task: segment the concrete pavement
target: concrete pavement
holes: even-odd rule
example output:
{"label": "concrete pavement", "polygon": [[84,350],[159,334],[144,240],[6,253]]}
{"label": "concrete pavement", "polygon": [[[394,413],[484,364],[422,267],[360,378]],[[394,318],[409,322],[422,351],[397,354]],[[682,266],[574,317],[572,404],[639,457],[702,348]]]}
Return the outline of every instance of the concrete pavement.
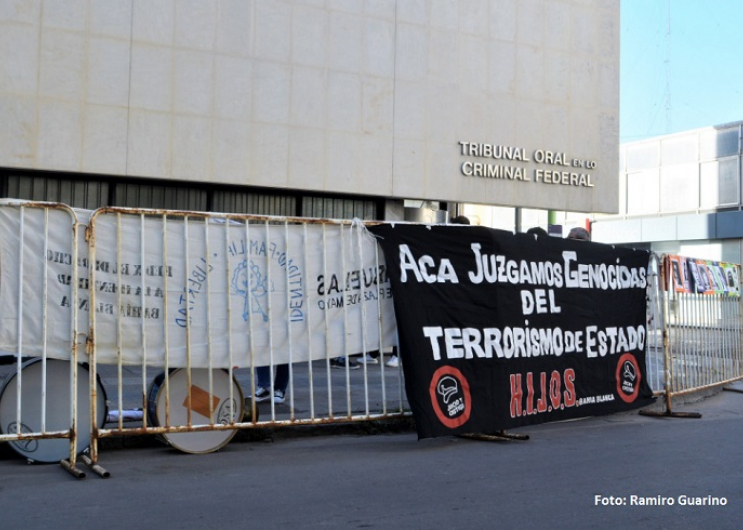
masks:
{"label": "concrete pavement", "polygon": [[184,455],[163,445],[101,452],[101,462],[114,476],[106,480],[91,475],[78,482],[55,465],[30,466],[13,457],[0,460],[0,513],[4,528],[78,528],[92,523],[110,528],[218,528],[235,527],[258,528],[604,528],[627,527],[688,529],[707,528],[739,528],[743,509],[743,457],[739,448],[743,433],[743,395],[723,391],[698,402],[676,408],[702,412],[702,419],[652,418],[632,412],[518,429],[531,437],[527,442],[480,442],[451,437],[419,441],[411,431],[372,435],[349,431],[298,437],[279,428],[261,441],[233,442],[219,452],[206,455]]}

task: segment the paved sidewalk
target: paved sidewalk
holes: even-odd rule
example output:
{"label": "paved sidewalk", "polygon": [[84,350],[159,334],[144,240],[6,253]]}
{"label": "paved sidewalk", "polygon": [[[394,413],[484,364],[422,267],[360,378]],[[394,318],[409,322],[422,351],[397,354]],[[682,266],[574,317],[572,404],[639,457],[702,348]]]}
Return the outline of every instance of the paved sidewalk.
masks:
{"label": "paved sidewalk", "polygon": [[[15,458],[0,459],[0,509],[4,528],[77,528],[94,524],[113,529],[148,528],[419,528],[423,529],[520,528],[609,528],[738,529],[743,515],[743,462],[739,445],[743,436],[743,395],[722,391],[704,400],[677,408],[702,412],[702,419],[652,418],[632,412],[518,429],[531,437],[527,442],[481,442],[448,437],[419,441],[412,431],[372,436],[336,432],[296,438],[279,429],[262,442],[232,443],[217,453],[187,456],[162,445],[102,452],[100,463],[114,475],[106,481],[91,474],[84,480],[75,480],[56,465],[30,466]],[[690,500],[718,505],[687,505]]]}

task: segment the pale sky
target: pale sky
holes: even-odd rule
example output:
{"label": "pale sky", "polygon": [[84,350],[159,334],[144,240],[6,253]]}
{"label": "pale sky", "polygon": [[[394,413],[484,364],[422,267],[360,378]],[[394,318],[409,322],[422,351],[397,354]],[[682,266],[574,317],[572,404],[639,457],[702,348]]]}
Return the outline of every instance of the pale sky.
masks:
{"label": "pale sky", "polygon": [[620,143],[698,128],[743,120],[743,4],[742,0],[621,0]]}

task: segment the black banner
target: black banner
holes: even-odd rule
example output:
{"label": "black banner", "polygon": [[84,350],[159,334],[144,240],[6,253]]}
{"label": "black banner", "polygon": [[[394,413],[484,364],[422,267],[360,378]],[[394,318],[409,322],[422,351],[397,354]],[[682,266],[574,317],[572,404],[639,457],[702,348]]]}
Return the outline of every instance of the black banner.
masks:
{"label": "black banner", "polygon": [[582,241],[507,232],[478,226],[386,224],[369,228],[382,246],[390,274],[407,392],[420,438],[478,432],[487,433],[519,426],[626,410],[652,403],[652,392],[647,382],[645,369],[647,252]]}

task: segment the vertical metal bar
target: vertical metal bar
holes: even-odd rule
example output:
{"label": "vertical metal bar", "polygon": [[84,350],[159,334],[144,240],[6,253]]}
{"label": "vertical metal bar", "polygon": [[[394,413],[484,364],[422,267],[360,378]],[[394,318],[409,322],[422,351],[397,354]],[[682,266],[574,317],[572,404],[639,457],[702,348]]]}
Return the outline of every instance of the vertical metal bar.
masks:
{"label": "vertical metal bar", "polygon": [[684,368],[685,376],[679,386],[678,390],[682,391],[686,389],[691,381],[695,380],[698,373],[699,367],[698,363],[693,363],[695,353],[698,353],[700,340],[699,333],[700,329],[698,324],[700,319],[699,298],[699,294],[694,294],[689,298],[690,316],[690,322],[688,327],[691,337],[691,342],[685,352],[684,359]]}
{"label": "vertical metal bar", "polygon": [[22,368],[23,346],[23,292],[24,280],[23,276],[25,271],[24,264],[25,232],[25,208],[20,206],[19,213],[20,217],[19,224],[19,250],[18,254],[19,266],[18,299],[17,344],[16,373],[17,384],[16,389],[16,435],[20,436],[22,432],[21,429],[22,420],[21,416],[22,412]]}
{"label": "vertical metal bar", "polygon": [[659,256],[655,255],[657,266],[656,272],[657,276],[657,282],[656,289],[659,294],[658,305],[658,311],[659,319],[656,325],[656,332],[659,340],[656,344],[657,350],[658,374],[658,388],[665,390],[665,365],[663,339],[665,326],[670,323],[671,316],[668,307],[667,301],[674,289],[669,284],[668,291],[664,286],[661,279],[661,264]]}
{"label": "vertical metal bar", "polygon": [[[256,391],[255,349],[252,316],[252,294],[250,289],[246,287],[246,307],[249,341],[250,374],[251,384],[251,397],[252,416],[254,423],[257,413],[257,405],[254,398]],[[250,229],[250,221],[246,218],[245,223],[246,256],[245,259],[246,272],[249,276],[249,268],[251,264],[250,254],[251,250]]]}
{"label": "vertical metal bar", "polygon": [[697,325],[699,317],[698,312],[698,294],[694,293],[686,297],[688,304],[688,313],[689,317],[686,329],[690,338],[687,344],[687,347],[684,352],[683,365],[685,377],[677,390],[681,391],[685,389],[689,381],[694,378],[698,367],[690,363],[693,359],[694,352],[698,351],[698,344],[699,340],[698,333],[699,330]]}
{"label": "vertical metal bar", "polygon": [[677,371],[678,382],[674,389],[681,392],[685,386],[683,382],[689,379],[691,372],[688,361],[689,352],[696,348],[696,330],[694,324],[696,320],[696,307],[695,300],[696,294],[692,293],[683,293],[682,297],[685,307],[685,318],[683,330],[685,338],[683,342],[679,358],[680,365]]}
{"label": "vertical metal bar", "polygon": [[709,330],[708,294],[701,293],[697,301],[698,315],[697,325],[698,339],[696,354],[697,359],[701,359],[703,362],[697,362],[698,369],[696,378],[692,384],[686,389],[704,385],[708,377],[710,371],[711,361],[708,328]]}
{"label": "vertical metal bar", "polygon": [[724,336],[724,320],[723,316],[725,309],[722,299],[718,291],[714,293],[713,313],[715,318],[713,331],[716,341],[716,355],[718,370],[718,377],[720,381],[724,381],[726,372],[726,354]]}
{"label": "vertical metal bar", "polygon": [[[347,417],[352,415],[351,397],[350,364],[348,337],[349,330],[348,319],[348,305],[344,299],[343,308],[344,349],[345,367],[346,397],[346,403]],[[339,225],[341,240],[341,255],[342,275],[344,286],[343,296],[345,297],[345,282],[347,281],[346,252],[344,226],[341,222]]]}
{"label": "vertical metal bar", "polygon": [[727,371],[725,379],[731,379],[735,378],[734,366],[735,356],[735,348],[733,342],[735,338],[731,332],[734,315],[734,309],[730,297],[723,293],[723,298],[725,302],[725,342],[727,365]]}
{"label": "vertical metal bar", "polygon": [[[667,296],[665,302],[665,319],[663,325],[665,331],[663,335],[663,349],[665,373],[664,374],[664,385],[666,393],[670,392],[670,369],[667,365],[666,356],[666,341],[668,341],[668,348],[679,348],[670,343],[671,339],[678,340],[680,335],[679,325],[682,321],[682,308],[679,301],[679,296],[669,283],[667,287],[663,282],[666,277],[665,273],[663,269],[665,265],[663,265],[660,270],[662,279],[661,284],[667,292]],[[663,256],[664,264],[667,257]],[[673,307],[673,312],[670,311]]]}
{"label": "vertical metal bar", "polygon": [[720,337],[717,331],[718,324],[717,321],[717,314],[718,294],[710,294],[708,297],[707,304],[709,308],[710,317],[709,332],[712,347],[710,349],[710,353],[712,357],[714,365],[713,380],[722,381],[720,377],[722,373],[720,361],[720,355],[722,351],[720,348]]}
{"label": "vertical metal bar", "polygon": [[[205,257],[206,309],[207,345],[208,384],[209,390],[209,423],[214,425],[214,406],[212,396],[214,396],[213,371],[213,361],[212,330],[211,321],[211,295],[210,272],[211,267],[210,263],[209,226],[209,216],[204,216]],[[189,395],[191,391],[191,387],[189,385]]]}
{"label": "vertical metal bar", "polygon": [[350,235],[351,245],[353,246],[354,231],[356,232],[357,248],[357,255],[358,259],[357,270],[359,270],[361,288],[360,292],[361,316],[361,340],[362,354],[364,361],[362,364],[363,370],[364,411],[367,416],[369,415],[369,387],[367,355],[367,324],[366,320],[367,316],[365,297],[364,265],[363,252],[363,226],[360,221],[355,220],[350,227]]}
{"label": "vertical metal bar", "polygon": [[705,319],[704,310],[703,295],[697,294],[694,300],[694,307],[695,317],[693,326],[695,338],[694,345],[694,349],[690,351],[689,356],[690,365],[695,368],[692,372],[692,377],[685,382],[684,390],[697,385],[703,375],[704,360],[705,352],[705,348],[703,328]]}
{"label": "vertical metal bar", "polygon": [[736,375],[742,377],[743,377],[743,303],[743,295],[741,282],[743,279],[742,270],[741,266],[736,266],[737,285],[737,302],[736,306],[737,313],[735,321],[736,331],[736,350],[737,354],[736,359]]}
{"label": "vertical metal bar", "polygon": [[[191,382],[191,301],[188,296],[189,284],[189,276],[191,272],[190,261],[189,220],[189,215],[183,217],[184,227],[184,235],[185,247],[184,251],[185,267],[185,280],[184,284],[187,298],[186,309],[186,384],[190,390]],[[187,414],[187,424],[191,426],[191,395],[189,391],[186,398],[188,403]],[[166,394],[166,414],[169,419],[169,391]],[[165,378],[166,388],[169,388],[169,372],[167,369]]]}
{"label": "vertical metal bar", "polygon": [[674,384],[674,391],[681,390],[680,382],[687,372],[687,368],[685,360],[687,350],[693,340],[692,331],[689,323],[693,321],[693,316],[692,312],[693,306],[691,302],[693,294],[684,292],[679,294],[678,299],[679,305],[683,307],[683,319],[679,328],[681,336],[681,340],[678,345],[678,352],[675,359]]}
{"label": "vertical metal bar", "polygon": [[[671,411],[671,397],[673,386],[672,347],[669,335],[669,326],[666,318],[663,322],[662,335],[663,339],[664,371],[665,387],[664,391],[667,411]],[[669,292],[669,296],[665,299],[666,305],[666,316],[671,315],[668,306],[672,301],[671,295],[675,293],[670,280],[670,276],[668,268],[670,267],[668,255],[664,255],[659,268],[661,276],[660,285]]]}
{"label": "vertical metal bar", "polygon": [[709,383],[713,378],[715,366],[714,351],[714,338],[712,334],[712,329],[713,323],[710,308],[712,295],[705,293],[702,296],[700,308],[703,312],[702,322],[700,328],[701,342],[701,346],[705,359],[704,365],[700,375],[701,383],[694,386],[703,386]]}
{"label": "vertical metal bar", "polygon": [[[308,338],[307,342],[308,346],[308,379],[309,389],[310,411],[310,419],[315,420],[314,385],[313,360],[314,359],[313,344],[313,334],[312,317],[312,308],[308,301],[306,316],[306,328],[308,331]],[[303,223],[303,254],[304,270],[309,271],[308,240],[307,223]],[[305,300],[309,300],[307,288],[307,281],[306,276],[303,285]]]}
{"label": "vertical metal bar", "polygon": [[271,284],[271,264],[268,250],[270,243],[270,228],[269,221],[264,220],[265,236],[265,244],[266,250],[265,255],[267,290],[267,303],[269,350],[269,377],[270,386],[269,390],[271,397],[270,402],[271,420],[276,422],[275,407],[275,403],[273,399],[273,390],[275,382],[274,369],[274,347],[272,319],[273,318],[272,309],[272,297],[270,289]]}
{"label": "vertical metal bar", "polygon": [[712,359],[710,353],[709,335],[708,331],[710,324],[709,320],[708,301],[708,294],[701,293],[698,300],[699,320],[697,321],[698,339],[697,352],[697,359],[701,358],[703,362],[697,363],[698,368],[696,380],[687,389],[699,386],[703,386],[709,378],[708,374],[711,372]]}
{"label": "vertical metal bar", "polygon": [[[165,374],[168,374],[169,360],[169,313],[168,315],[169,299],[168,272],[166,272],[164,276],[163,303],[163,345],[164,349],[163,356],[163,362]],[[162,230],[161,234],[163,249],[163,261],[165,266],[168,266],[169,260],[167,214],[164,214],[162,218]],[[143,414],[143,426],[147,429],[147,414]],[[185,293],[186,305],[188,305],[188,300],[187,293]],[[168,392],[167,387],[165,394],[167,400]],[[167,385],[167,376],[164,381]],[[168,411],[166,402],[166,411]]]}
{"label": "vertical metal bar", "polygon": [[[229,403],[232,404],[236,403],[234,393],[233,376],[234,362],[233,358],[232,313],[230,290],[230,259],[229,246],[230,226],[231,218],[224,218],[224,246],[223,251],[225,270],[224,268],[227,321],[228,372],[229,384]],[[243,423],[243,418],[237,416],[237,410],[230,409],[230,424],[239,423]]]}
{"label": "vertical metal bar", "polygon": [[713,295],[705,293],[702,296],[702,303],[701,308],[704,312],[702,328],[701,329],[702,347],[706,358],[701,376],[702,381],[700,386],[704,386],[714,379],[714,372],[716,363],[715,354],[713,330],[713,318],[711,310],[712,300]]}
{"label": "vertical metal bar", "polygon": [[722,352],[721,356],[722,370],[722,380],[728,380],[731,374],[730,367],[731,355],[730,357],[729,338],[727,331],[729,307],[727,298],[724,293],[718,293],[718,307],[720,316],[718,325],[720,346]]}
{"label": "vertical metal bar", "polygon": [[737,303],[734,305],[735,317],[732,323],[734,333],[736,358],[735,365],[735,372],[737,377],[743,377],[743,351],[740,350],[743,348],[743,342],[741,335],[743,332],[743,323],[741,320],[743,317],[743,297],[740,292],[741,266],[736,266],[736,271],[738,291],[736,297]]}
{"label": "vertical metal bar", "polygon": [[736,349],[734,329],[735,315],[735,307],[732,298],[726,295],[723,295],[725,299],[726,314],[725,319],[725,331],[728,362],[728,370],[727,379],[733,379],[736,377],[735,368],[735,353]]}
{"label": "vertical metal bar", "polygon": [[700,304],[700,310],[702,313],[700,324],[700,347],[705,361],[699,365],[703,368],[700,370],[698,383],[693,387],[703,386],[711,380],[714,368],[713,343],[713,339],[711,333],[711,328],[712,324],[710,310],[710,295],[705,292],[701,295]]}
{"label": "vertical metal bar", "polygon": [[684,293],[679,294],[679,304],[683,306],[683,313],[684,317],[681,325],[682,339],[679,346],[676,363],[677,370],[674,373],[674,391],[678,390],[682,390],[681,382],[688,373],[688,365],[686,361],[687,352],[693,343],[693,329],[690,324],[694,320],[692,299],[693,293]]}
{"label": "vertical metal bar", "polygon": [[[662,340],[662,353],[664,357],[664,390],[667,394],[670,390],[670,376],[671,372],[666,359],[666,347],[672,348],[671,339],[678,337],[678,327],[681,320],[681,308],[678,299],[678,295],[675,291],[670,283],[667,285],[663,283],[666,277],[664,270],[667,256],[663,256],[663,260],[660,268],[661,280],[660,284],[667,293],[665,301],[665,318],[663,323]],[[670,337],[671,332],[673,332],[673,337]],[[671,313],[671,307],[675,309]]]}
{"label": "vertical metal bar", "polygon": [[669,295],[664,288],[660,278],[660,262],[657,254],[653,254],[656,265],[656,277],[655,288],[657,295],[656,305],[657,313],[655,327],[656,345],[655,343],[656,351],[657,387],[658,389],[665,388],[665,361],[661,362],[663,353],[663,336],[664,326],[669,316],[666,310],[667,305],[666,300]]}
{"label": "vertical metal bar", "polygon": [[[146,257],[146,219],[145,214],[140,214],[140,252],[142,268],[142,273],[140,277],[140,327],[142,338],[142,353],[141,376],[141,405],[143,411],[147,410],[147,380],[148,350],[146,320],[146,272],[147,268]],[[120,280],[121,259],[119,257],[118,264],[119,278],[118,283],[120,292],[121,281]],[[156,262],[151,263],[154,266]]]}
{"label": "vertical metal bar", "polygon": [[[120,287],[121,285],[120,266],[117,272],[117,283],[119,287],[117,291],[117,340],[117,381],[118,403],[118,428],[123,430],[123,416],[122,412],[123,406],[123,335],[122,327],[123,315],[123,301]],[[121,224],[122,220],[121,213],[117,211],[116,218],[116,250],[117,262],[121,263],[122,251],[122,235]],[[140,233],[140,245],[143,237]],[[95,289],[95,285],[91,285],[91,289]],[[144,263],[142,262],[142,269],[144,269]]]}
{"label": "vertical metal bar", "polygon": [[689,293],[684,292],[675,294],[676,300],[676,313],[679,317],[675,330],[677,338],[674,345],[676,349],[674,357],[673,375],[674,379],[673,384],[674,391],[676,387],[676,380],[683,371],[683,367],[681,360],[686,350],[686,345],[689,341],[689,331],[687,325],[689,318],[689,307],[687,302],[692,295]]}
{"label": "vertical metal bar", "polygon": [[735,379],[735,337],[732,333],[732,325],[734,321],[735,313],[731,298],[726,294],[722,295],[725,305],[724,329],[725,337],[726,361],[727,370],[725,379]]}
{"label": "vertical metal bar", "polygon": [[740,374],[738,368],[738,353],[739,349],[738,334],[738,328],[737,324],[739,315],[737,310],[739,305],[733,296],[728,296],[728,309],[729,313],[728,318],[728,335],[730,354],[730,362],[731,378],[737,378]]}
{"label": "vertical metal bar", "polygon": [[691,300],[692,316],[690,327],[693,339],[691,346],[686,352],[685,363],[688,368],[688,377],[684,379],[683,385],[679,390],[685,390],[694,385],[698,379],[701,367],[701,363],[695,360],[700,358],[700,348],[702,340],[701,335],[701,324],[702,316],[700,298],[700,294],[696,293]]}
{"label": "vertical metal bar", "polygon": [[333,403],[333,392],[332,377],[330,363],[331,358],[330,355],[331,349],[329,320],[328,313],[328,290],[327,259],[327,224],[322,224],[322,236],[323,242],[322,249],[323,271],[323,276],[325,283],[325,287],[323,292],[324,312],[325,359],[326,363],[326,367],[328,403],[328,416],[331,420],[334,416]]}
{"label": "vertical metal bar", "polygon": [[658,309],[659,319],[656,325],[659,340],[656,344],[657,349],[659,374],[658,379],[659,384],[657,388],[665,390],[666,386],[665,360],[664,345],[665,330],[670,326],[671,320],[671,316],[669,308],[669,299],[672,295],[673,289],[672,284],[667,287],[663,284],[662,273],[662,262],[660,257],[655,253],[657,281],[656,289],[659,294],[658,305]]}
{"label": "vertical metal bar", "polygon": [[737,348],[737,338],[735,322],[736,322],[736,305],[733,297],[727,295],[726,300],[727,315],[726,318],[726,330],[727,344],[729,355],[729,375],[728,379],[733,379],[737,377],[736,362],[737,358],[736,354]]}
{"label": "vertical metal bar", "polygon": [[[47,329],[48,307],[48,273],[49,263],[46,258],[43,276],[42,325],[42,355],[41,396],[41,433],[47,432],[46,424],[48,391],[47,370]],[[75,425],[73,412],[74,408],[73,403],[77,397],[72,392],[73,374],[75,368],[71,358],[70,363],[70,412],[71,428],[74,430]],[[43,256],[48,256],[48,242],[49,208],[44,208],[44,247]]]}
{"label": "vertical metal bar", "polygon": [[[192,424],[192,394],[190,391],[192,384],[192,352],[191,329],[192,325],[191,318],[191,309],[189,304],[187,311],[187,326],[186,371],[186,386],[187,392],[186,396],[187,408],[187,424],[190,428]],[[190,242],[187,236],[187,245],[186,249],[188,266],[187,271],[191,271],[190,264]],[[190,219],[187,215],[185,222],[187,234]]]}
{"label": "vertical metal bar", "polygon": [[717,294],[709,294],[707,297],[707,303],[709,319],[708,330],[709,342],[709,352],[711,360],[710,381],[720,381],[720,353],[721,353],[718,333],[716,332],[717,326],[716,316]]}
{"label": "vertical metal bar", "polygon": [[[73,217],[72,236],[72,269],[71,274],[72,280],[70,297],[72,301],[71,334],[71,357],[70,362],[72,370],[72,374],[71,395],[73,396],[72,403],[72,419],[75,426],[71,433],[70,452],[70,463],[73,468],[76,464],[78,448],[79,429],[82,427],[78,424],[78,383],[78,348],[77,344],[78,330],[78,237],[79,224],[77,216],[71,211]],[[91,417],[88,425],[84,427],[92,431],[91,426],[98,426],[95,417]],[[90,396],[96,397],[97,387],[91,386]]]}
{"label": "vertical metal bar", "polygon": [[717,292],[716,295],[716,302],[715,306],[718,317],[717,326],[718,346],[720,351],[719,358],[719,364],[721,371],[720,376],[722,381],[728,380],[729,371],[729,359],[727,343],[727,332],[726,328],[727,324],[727,317],[728,306],[727,306],[724,293]]}
{"label": "vertical metal bar", "polygon": [[98,428],[96,423],[97,413],[96,385],[97,379],[97,354],[96,337],[97,323],[95,307],[95,292],[94,283],[95,277],[96,241],[96,226],[97,217],[95,213],[90,217],[88,229],[88,262],[89,314],[88,318],[89,326],[87,345],[87,351],[89,356],[90,374],[90,417],[91,431],[90,458],[92,463],[96,464],[98,460]]}
{"label": "vertical metal bar", "polygon": [[724,292],[718,296],[720,304],[720,329],[721,345],[723,352],[723,380],[728,380],[732,378],[732,352],[729,341],[730,341],[728,330],[730,311],[730,307],[728,298]]}
{"label": "vertical metal bar", "polygon": [[731,365],[732,377],[738,378],[741,375],[739,367],[740,350],[739,331],[740,330],[739,321],[740,316],[739,305],[740,301],[733,296],[729,296],[729,331],[729,341],[731,352]]}
{"label": "vertical metal bar", "polygon": [[290,274],[289,270],[291,262],[289,258],[290,250],[290,243],[288,222],[285,218],[284,222],[285,244],[284,253],[285,261],[284,265],[285,269],[286,310],[286,319],[288,343],[288,350],[289,357],[288,362],[289,380],[291,384],[290,389],[290,421],[295,421],[294,397],[293,352],[291,317],[291,308],[290,303],[291,299],[290,280]]}
{"label": "vertical metal bar", "polygon": [[721,316],[720,321],[720,333],[723,352],[723,362],[724,370],[723,379],[728,380],[732,375],[731,366],[732,368],[732,351],[730,347],[729,324],[730,309],[729,301],[725,293],[719,294],[720,306],[720,312]]}
{"label": "vertical metal bar", "polygon": [[693,306],[693,313],[694,317],[692,321],[691,328],[694,338],[692,346],[687,352],[686,360],[688,366],[692,368],[689,372],[690,374],[688,378],[684,380],[683,390],[687,389],[691,386],[695,385],[699,378],[701,367],[701,363],[693,361],[701,357],[702,331],[701,321],[703,319],[700,295],[696,294],[692,300]]}
{"label": "vertical metal bar", "polygon": [[717,339],[718,349],[718,365],[720,368],[720,376],[723,381],[726,379],[727,369],[727,355],[725,331],[725,313],[727,308],[724,304],[724,300],[718,291],[717,293],[716,291],[714,308],[716,320],[715,327],[715,335]]}

